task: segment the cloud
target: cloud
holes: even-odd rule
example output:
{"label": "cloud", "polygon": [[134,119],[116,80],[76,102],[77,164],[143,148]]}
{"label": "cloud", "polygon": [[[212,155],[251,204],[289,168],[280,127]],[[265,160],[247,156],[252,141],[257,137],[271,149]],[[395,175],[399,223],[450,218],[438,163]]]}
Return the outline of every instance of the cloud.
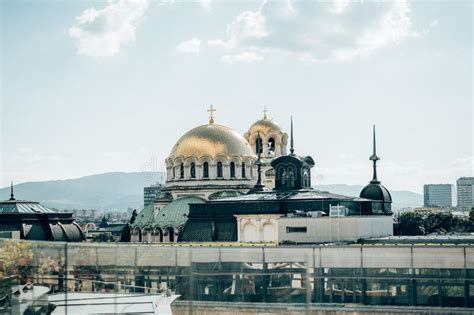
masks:
{"label": "cloud", "polygon": [[200,51],[201,46],[201,42],[199,39],[195,38],[192,39],[184,42],[183,42],[178,45],[177,44],[176,50],[183,53],[189,53],[198,54]]}
{"label": "cloud", "polygon": [[[224,55],[238,55],[245,51],[251,51],[262,58],[271,55],[288,55],[295,56],[304,61],[340,61],[363,55],[382,48],[397,44],[409,38],[419,36],[416,32],[412,30],[412,14],[407,0],[387,1],[356,1],[338,0],[333,2],[319,1],[286,1],[264,2],[257,11],[245,11],[239,14],[227,27],[227,37],[208,40],[208,46],[217,49],[231,50]],[[223,61],[229,59],[222,57]]]}
{"label": "cloud", "polygon": [[225,55],[221,57],[221,61],[232,64],[233,63],[249,63],[263,60],[263,57],[258,55],[253,52],[245,51],[238,54],[229,55]]}
{"label": "cloud", "polygon": [[69,28],[69,36],[77,41],[78,53],[87,56],[112,56],[116,54],[120,51],[122,45],[134,41],[138,23],[145,13],[149,5],[148,0],[120,0],[109,2],[105,8],[101,9],[90,8],[83,11],[81,15],[77,16],[74,25]]}
{"label": "cloud", "polygon": [[199,2],[202,8],[207,11],[211,11],[212,9],[212,0],[199,0]]}

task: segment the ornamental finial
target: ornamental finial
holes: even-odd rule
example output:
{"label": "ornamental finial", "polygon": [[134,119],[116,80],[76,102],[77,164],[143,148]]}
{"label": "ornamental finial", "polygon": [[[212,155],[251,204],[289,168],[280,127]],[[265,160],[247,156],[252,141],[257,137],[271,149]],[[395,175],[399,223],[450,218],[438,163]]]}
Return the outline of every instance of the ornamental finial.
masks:
{"label": "ornamental finial", "polygon": [[212,106],[211,104],[210,109],[206,110],[211,113],[210,114],[209,124],[212,125],[214,124],[214,112],[217,110],[213,108],[213,104]]}
{"label": "ornamental finial", "polygon": [[10,196],[11,196],[9,200],[13,201],[14,200],[15,200],[14,196],[13,187],[13,180],[11,183],[11,192]]}
{"label": "ornamental finial", "polygon": [[378,182],[377,176],[376,163],[376,162],[381,159],[376,155],[376,136],[375,125],[373,125],[373,153],[369,158],[369,160],[373,161],[373,175],[372,182]]}
{"label": "ornamental finial", "polygon": [[290,155],[292,156],[296,155],[294,153],[294,143],[293,126],[293,119],[291,115],[291,128],[290,149]]}

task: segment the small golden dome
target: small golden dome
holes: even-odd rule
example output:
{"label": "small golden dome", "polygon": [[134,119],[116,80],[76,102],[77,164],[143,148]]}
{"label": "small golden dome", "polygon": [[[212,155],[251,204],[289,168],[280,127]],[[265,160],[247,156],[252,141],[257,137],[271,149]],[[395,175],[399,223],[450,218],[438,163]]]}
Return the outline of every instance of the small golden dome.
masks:
{"label": "small golden dome", "polygon": [[218,156],[222,156],[228,158],[232,156],[251,157],[256,157],[247,141],[236,131],[228,127],[215,124],[209,124],[197,127],[189,131],[178,140],[171,152],[169,158],[175,158],[180,156],[185,158],[192,157],[201,158],[199,157],[208,156],[214,159]]}
{"label": "small golden dome", "polygon": [[248,133],[249,135],[254,134],[258,132],[263,135],[267,135],[271,132],[274,131],[278,132],[282,132],[281,128],[278,124],[271,120],[267,118],[265,118],[255,122],[249,129]]}

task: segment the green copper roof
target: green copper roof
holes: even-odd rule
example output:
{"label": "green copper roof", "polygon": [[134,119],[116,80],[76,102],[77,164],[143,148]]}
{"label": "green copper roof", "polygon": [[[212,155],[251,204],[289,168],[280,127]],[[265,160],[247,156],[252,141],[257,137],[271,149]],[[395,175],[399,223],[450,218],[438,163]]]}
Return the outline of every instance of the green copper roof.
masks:
{"label": "green copper roof", "polygon": [[139,226],[141,227],[152,224],[154,220],[154,206],[155,205],[151,204],[147,206],[141,211],[138,214],[134,223],[132,226]]}
{"label": "green copper roof", "polygon": [[189,204],[203,203],[207,202],[205,200],[197,197],[190,196],[178,199],[165,206],[160,212],[153,225],[162,228],[170,227],[177,228],[183,225],[187,221],[189,212]]}

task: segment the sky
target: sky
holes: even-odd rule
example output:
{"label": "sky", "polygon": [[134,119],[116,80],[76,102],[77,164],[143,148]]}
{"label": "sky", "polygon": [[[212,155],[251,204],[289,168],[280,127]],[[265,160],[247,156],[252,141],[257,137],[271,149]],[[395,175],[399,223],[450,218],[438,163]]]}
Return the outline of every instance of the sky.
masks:
{"label": "sky", "polygon": [[207,123],[209,105],[216,107],[216,122],[245,133],[253,122],[261,118],[265,105],[270,116],[287,131],[293,114],[296,153],[313,156],[316,164],[313,174],[313,184],[366,184],[371,178],[371,125],[377,125],[378,177],[388,189],[421,192],[425,183],[454,183],[459,176],[473,176],[473,111],[472,107],[473,5],[470,1],[210,1],[89,1],[3,0],[1,4],[1,57],[0,186],[23,182],[73,178],[110,171],[164,171],[164,160],[179,137],[193,127]]}

